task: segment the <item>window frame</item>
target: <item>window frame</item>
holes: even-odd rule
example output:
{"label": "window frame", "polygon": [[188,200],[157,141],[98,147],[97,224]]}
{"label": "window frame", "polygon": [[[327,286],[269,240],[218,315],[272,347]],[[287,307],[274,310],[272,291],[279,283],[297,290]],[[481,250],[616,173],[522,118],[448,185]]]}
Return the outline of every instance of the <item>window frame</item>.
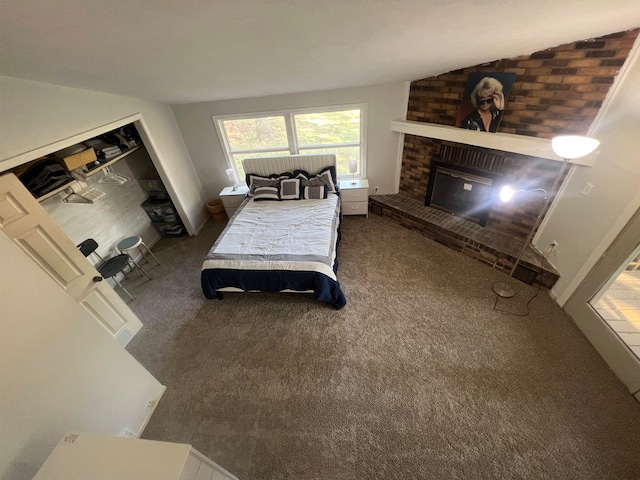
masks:
{"label": "window frame", "polygon": [[[212,119],[221,145],[224,153],[227,168],[232,168],[236,174],[239,184],[246,185],[245,178],[240,178],[233,156],[239,154],[253,154],[263,152],[271,154],[275,152],[285,152],[291,155],[305,154],[311,149],[318,149],[330,147],[352,147],[357,145],[360,149],[360,153],[358,173],[355,177],[357,179],[366,178],[367,112],[368,103],[358,103],[356,104],[349,104],[313,107],[221,115],[213,115]],[[360,134],[359,143],[352,142],[333,144],[304,145],[301,154],[295,123],[295,114],[317,114],[341,111],[346,110],[360,110]],[[278,148],[263,148],[236,150],[232,150],[223,122],[229,120],[244,120],[262,118],[267,117],[284,117],[288,146]],[[345,173],[337,173],[338,181],[353,178],[353,174]]]}

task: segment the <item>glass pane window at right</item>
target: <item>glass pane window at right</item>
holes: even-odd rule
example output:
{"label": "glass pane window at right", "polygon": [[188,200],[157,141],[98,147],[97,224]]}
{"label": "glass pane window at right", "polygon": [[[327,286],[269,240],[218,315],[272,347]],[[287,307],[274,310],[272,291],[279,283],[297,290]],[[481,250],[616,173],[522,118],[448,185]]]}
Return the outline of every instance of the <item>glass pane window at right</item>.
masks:
{"label": "glass pane window at right", "polygon": [[306,153],[310,154],[331,153],[336,155],[337,163],[337,172],[338,176],[349,174],[349,161],[355,161],[360,165],[362,136],[361,109],[352,109],[348,110],[293,114],[297,136],[298,146],[301,154]]}
{"label": "glass pane window at right", "polygon": [[348,110],[346,111],[324,112],[319,113],[299,114],[294,115],[299,144],[301,146],[352,143],[359,143],[360,139],[360,110]]}

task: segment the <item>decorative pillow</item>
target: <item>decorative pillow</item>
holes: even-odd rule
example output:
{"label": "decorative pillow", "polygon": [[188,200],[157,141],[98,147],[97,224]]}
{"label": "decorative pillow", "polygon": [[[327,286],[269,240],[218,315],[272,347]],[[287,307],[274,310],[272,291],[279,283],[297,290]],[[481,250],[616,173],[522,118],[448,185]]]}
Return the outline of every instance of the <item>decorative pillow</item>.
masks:
{"label": "decorative pillow", "polygon": [[280,200],[279,193],[279,188],[272,186],[259,186],[261,187],[256,187],[254,193],[253,197],[254,201],[275,200]]}
{"label": "decorative pillow", "polygon": [[328,167],[313,175],[309,174],[307,171],[301,170],[296,170],[294,174],[296,178],[300,178],[303,186],[317,186],[326,185],[329,193],[336,193],[336,183],[334,175],[335,169],[334,167]]}
{"label": "decorative pillow", "polygon": [[333,184],[337,186],[337,177],[336,170],[335,166],[329,166],[313,174],[312,174],[304,170],[295,170],[293,173],[293,177],[297,177],[301,172],[306,178],[310,178],[314,176],[320,175],[328,171],[331,177]]}
{"label": "decorative pillow", "polygon": [[297,171],[296,170],[296,174],[294,178],[299,179],[301,182],[301,186],[307,185],[311,176],[307,172]]}
{"label": "decorative pillow", "polygon": [[331,171],[333,167],[329,167],[316,174],[315,179],[316,179],[323,183],[327,186],[328,192],[335,193],[336,191],[334,180]]}
{"label": "decorative pillow", "polygon": [[289,178],[293,178],[295,176],[290,172],[282,172],[284,173],[276,174],[272,174],[271,173],[270,178],[283,179]]}
{"label": "decorative pillow", "polygon": [[300,181],[299,177],[294,179],[284,179],[280,181],[280,200],[296,200],[300,198]]}
{"label": "decorative pillow", "polygon": [[303,199],[326,199],[328,195],[328,190],[327,186],[323,184],[318,186],[303,186]]}
{"label": "decorative pillow", "polygon": [[308,172],[304,170],[295,170],[293,174],[294,176],[294,178],[303,178],[306,180],[313,176]]}
{"label": "decorative pillow", "polygon": [[248,175],[248,179],[247,183],[249,187],[248,195],[252,197],[255,193],[256,188],[263,187],[272,187],[277,186],[277,180],[271,178],[254,175]]}
{"label": "decorative pillow", "polygon": [[259,176],[254,174],[246,174],[246,182],[249,188],[248,196],[253,196],[255,192],[255,188],[263,186],[272,186],[279,187],[279,182],[283,179],[292,178],[293,176],[289,171],[284,173],[271,175],[268,177]]}

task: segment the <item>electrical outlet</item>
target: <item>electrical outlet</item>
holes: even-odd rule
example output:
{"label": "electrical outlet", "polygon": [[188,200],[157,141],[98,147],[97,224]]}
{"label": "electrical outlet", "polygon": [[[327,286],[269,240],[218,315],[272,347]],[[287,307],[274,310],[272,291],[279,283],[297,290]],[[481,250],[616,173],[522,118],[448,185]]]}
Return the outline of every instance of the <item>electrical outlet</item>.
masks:
{"label": "electrical outlet", "polygon": [[582,192],[582,195],[586,197],[587,195],[588,197],[594,185],[590,183],[587,183],[584,188]]}
{"label": "electrical outlet", "polygon": [[374,186],[374,194],[377,194],[378,192],[379,187],[378,186]]}

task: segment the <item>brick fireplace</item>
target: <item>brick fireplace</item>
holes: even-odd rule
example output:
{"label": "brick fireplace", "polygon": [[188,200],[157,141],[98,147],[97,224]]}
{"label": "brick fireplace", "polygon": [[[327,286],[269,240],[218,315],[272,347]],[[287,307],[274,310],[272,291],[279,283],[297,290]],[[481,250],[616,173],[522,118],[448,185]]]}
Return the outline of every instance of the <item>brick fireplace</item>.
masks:
{"label": "brick fireplace", "polygon": [[[498,132],[549,139],[562,134],[586,134],[634,43],[639,31],[635,29],[597,38],[572,43],[520,57],[483,64],[412,82],[409,96],[407,120],[453,126],[464,91],[467,74],[471,72],[514,72],[516,77]],[[432,169],[438,166],[471,169],[499,182],[516,183],[523,189],[541,188],[549,190],[562,163],[558,161],[477,147],[414,135],[406,134],[404,140],[399,195],[374,195],[371,200],[371,211],[383,214],[440,242],[501,270],[509,271],[522,244],[533,225],[544,199],[533,195],[515,204],[492,203],[481,226],[476,219],[452,218],[449,212],[424,205]],[[550,288],[558,278],[553,266],[547,265],[545,276],[534,276],[534,281]],[[523,262],[525,268],[538,269],[534,251],[529,263]]]}
{"label": "brick fireplace", "polygon": [[[477,173],[484,172],[487,177],[493,178],[496,185],[511,184],[527,190],[541,188],[549,191],[558,172],[562,166],[561,162],[505,152],[494,151],[471,146],[414,136],[406,135],[403,156],[410,161],[404,162],[402,177],[407,188],[402,189],[402,179],[400,193],[416,199],[425,199],[433,163],[471,168]],[[525,239],[535,221],[542,203],[539,195],[533,193],[531,197],[516,203],[491,202],[485,226],[517,238]],[[420,158],[419,152],[429,151],[428,161],[420,161],[419,166],[411,158]]]}

